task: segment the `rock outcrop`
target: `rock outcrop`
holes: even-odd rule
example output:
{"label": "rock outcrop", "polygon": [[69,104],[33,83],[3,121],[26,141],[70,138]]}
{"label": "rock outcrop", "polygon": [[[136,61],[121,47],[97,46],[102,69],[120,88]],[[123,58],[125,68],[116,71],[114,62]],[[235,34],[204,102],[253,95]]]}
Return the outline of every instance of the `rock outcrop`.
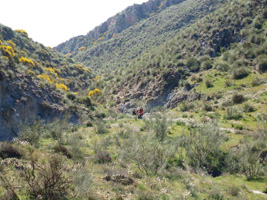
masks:
{"label": "rock outcrop", "polygon": [[[56,51],[50,48],[44,47],[42,44],[32,41],[24,30],[18,30],[14,31],[8,27],[4,26],[0,24],[0,141],[9,140],[19,135],[19,130],[21,125],[32,121],[35,119],[47,122],[51,121],[55,118],[63,118],[66,114],[70,115],[72,122],[77,122],[79,117],[78,113],[87,112],[87,108],[83,106],[81,102],[75,102],[75,106],[72,105],[72,102],[76,97],[74,92],[88,87],[93,76],[83,65],[75,63],[70,59],[60,54]],[[70,98],[66,97],[71,94]]]}

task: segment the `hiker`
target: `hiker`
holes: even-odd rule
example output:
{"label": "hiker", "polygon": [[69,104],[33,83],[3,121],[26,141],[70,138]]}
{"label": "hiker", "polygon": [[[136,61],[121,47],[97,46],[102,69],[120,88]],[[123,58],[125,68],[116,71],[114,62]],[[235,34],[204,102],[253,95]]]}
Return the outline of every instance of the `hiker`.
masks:
{"label": "hiker", "polygon": [[134,108],[132,111],[132,115],[136,115],[136,110]]}
{"label": "hiker", "polygon": [[122,104],[121,113],[125,113],[124,112],[126,108],[125,102]]}
{"label": "hiker", "polygon": [[142,119],[143,115],[143,108],[141,107],[138,111],[138,119]]}

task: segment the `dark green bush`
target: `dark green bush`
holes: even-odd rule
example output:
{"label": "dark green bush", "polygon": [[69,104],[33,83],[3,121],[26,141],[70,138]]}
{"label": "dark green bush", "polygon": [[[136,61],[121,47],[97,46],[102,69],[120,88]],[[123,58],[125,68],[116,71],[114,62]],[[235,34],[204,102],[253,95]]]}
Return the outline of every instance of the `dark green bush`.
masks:
{"label": "dark green bush", "polygon": [[68,93],[67,96],[67,98],[71,100],[75,100],[76,99],[76,95],[72,93]]}
{"label": "dark green bush", "polygon": [[206,70],[208,70],[212,68],[212,62],[209,60],[202,62],[201,67],[201,69]]}
{"label": "dark green bush", "polygon": [[186,62],[187,67],[193,72],[195,72],[199,71],[200,66],[200,62],[197,58],[193,57],[191,57],[187,59]]}
{"label": "dark green bush", "polygon": [[249,72],[246,68],[242,67],[241,68],[235,69],[233,70],[232,74],[232,78],[235,79],[241,79],[247,77],[249,74]]}
{"label": "dark green bush", "polygon": [[267,70],[267,59],[261,59],[258,63],[256,69],[257,67],[257,71],[262,72],[266,72]]}
{"label": "dark green bush", "polygon": [[246,98],[241,94],[234,94],[232,97],[232,102],[235,104],[240,104],[246,101]]}
{"label": "dark green bush", "polygon": [[214,111],[213,110],[213,109],[212,105],[208,104],[204,104],[203,109],[204,110],[208,112]]}
{"label": "dark green bush", "polygon": [[18,147],[13,144],[6,142],[0,144],[0,157],[4,159],[9,158],[17,158],[19,159],[24,156],[24,151]]}
{"label": "dark green bush", "polygon": [[67,157],[67,158],[71,159],[73,156],[72,152],[67,148],[65,146],[61,145],[58,145],[54,147],[54,151],[57,153],[61,153]]}
{"label": "dark green bush", "polygon": [[195,105],[192,103],[186,102],[184,102],[179,105],[180,111],[185,112],[191,110],[195,108]]}
{"label": "dark green bush", "polygon": [[92,103],[90,97],[86,96],[88,97],[84,97],[79,100],[81,103],[88,107],[91,107],[92,105]]}
{"label": "dark green bush", "polygon": [[95,154],[95,161],[100,164],[103,164],[112,162],[112,159],[109,153],[105,151],[97,151]]}
{"label": "dark green bush", "polygon": [[213,87],[212,81],[210,80],[206,80],[205,83],[206,87],[209,88]]}

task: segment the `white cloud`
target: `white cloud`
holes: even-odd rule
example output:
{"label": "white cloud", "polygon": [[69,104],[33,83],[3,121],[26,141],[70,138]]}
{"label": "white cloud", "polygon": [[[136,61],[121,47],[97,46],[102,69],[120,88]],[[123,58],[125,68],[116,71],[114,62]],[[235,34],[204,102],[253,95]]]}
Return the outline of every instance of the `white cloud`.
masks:
{"label": "white cloud", "polygon": [[8,0],[1,2],[0,15],[0,23],[10,27],[13,29],[25,29],[32,39],[41,43],[47,46],[55,46],[75,36],[84,35],[110,17],[121,11],[132,4],[145,2],[147,0],[98,0],[94,1],[90,0]]}

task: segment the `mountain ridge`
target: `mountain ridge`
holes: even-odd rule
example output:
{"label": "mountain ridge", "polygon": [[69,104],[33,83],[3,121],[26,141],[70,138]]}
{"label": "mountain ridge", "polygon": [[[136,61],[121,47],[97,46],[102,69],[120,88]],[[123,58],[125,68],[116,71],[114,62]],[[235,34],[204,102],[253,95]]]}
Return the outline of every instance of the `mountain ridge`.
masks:
{"label": "mountain ridge", "polygon": [[96,27],[83,37],[83,35],[72,38],[67,41],[62,43],[55,47],[56,50],[64,54],[75,52],[78,52],[79,48],[83,46],[87,46],[94,43],[95,41],[111,39],[114,35],[120,33],[124,30],[134,25],[144,19],[147,19],[151,14],[156,12],[160,12],[166,8],[176,4],[181,3],[186,0],[150,0],[141,4],[135,4],[128,7],[124,10],[114,16],[109,18],[104,22],[100,25]]}

